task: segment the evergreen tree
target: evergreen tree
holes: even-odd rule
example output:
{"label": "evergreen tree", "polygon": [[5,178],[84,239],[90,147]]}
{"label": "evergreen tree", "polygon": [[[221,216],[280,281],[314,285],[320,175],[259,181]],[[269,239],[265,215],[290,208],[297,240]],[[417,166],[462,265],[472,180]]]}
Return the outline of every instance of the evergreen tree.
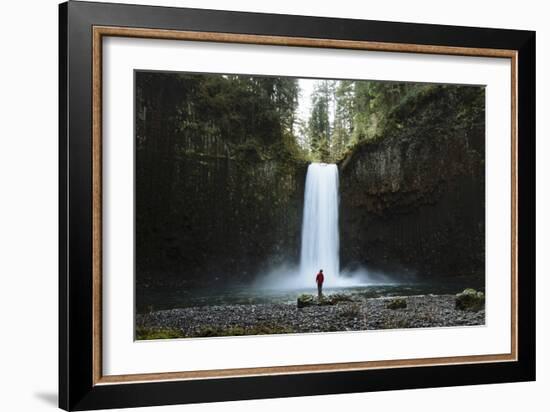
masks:
{"label": "evergreen tree", "polygon": [[335,111],[331,150],[333,158],[340,158],[345,152],[351,141],[351,137],[354,130],[354,115],[355,108],[354,104],[355,90],[355,82],[347,80],[339,81],[334,93]]}
{"label": "evergreen tree", "polygon": [[324,80],[316,84],[311,97],[312,103],[312,107],[310,117],[308,123],[308,138],[311,151],[314,157],[319,160],[327,161],[330,153],[330,144],[332,129],[330,115],[331,107],[333,103],[333,99],[334,81]]}

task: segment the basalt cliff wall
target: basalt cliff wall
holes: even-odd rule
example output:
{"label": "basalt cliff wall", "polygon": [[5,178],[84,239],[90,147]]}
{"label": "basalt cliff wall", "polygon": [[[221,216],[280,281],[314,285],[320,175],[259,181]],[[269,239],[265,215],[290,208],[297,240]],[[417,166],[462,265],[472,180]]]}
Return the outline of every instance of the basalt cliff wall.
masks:
{"label": "basalt cliff wall", "polygon": [[484,170],[485,130],[484,93],[483,88],[459,89],[450,85],[433,89],[393,112],[387,126],[376,139],[359,144],[340,164],[340,207],[341,261],[343,267],[365,266],[403,273],[412,272],[421,277],[482,275],[484,270],[485,242],[485,174]]}

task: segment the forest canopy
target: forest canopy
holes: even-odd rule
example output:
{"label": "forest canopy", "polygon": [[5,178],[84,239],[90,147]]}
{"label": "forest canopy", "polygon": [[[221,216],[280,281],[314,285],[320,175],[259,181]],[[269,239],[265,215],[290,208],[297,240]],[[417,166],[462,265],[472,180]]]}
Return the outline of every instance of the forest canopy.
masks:
{"label": "forest canopy", "polygon": [[[423,100],[447,88],[452,92],[453,86],[413,83],[404,83],[358,80],[332,80],[236,75],[139,72],[137,95],[138,119],[143,120],[137,123],[138,150],[147,144],[145,137],[149,134],[143,129],[160,120],[148,117],[162,116],[163,128],[172,132],[168,139],[176,152],[183,147],[200,151],[205,145],[216,141],[222,151],[233,154],[235,150],[254,152],[262,157],[267,147],[274,147],[291,156],[308,161],[338,162],[359,143],[379,138],[389,126],[396,127],[394,114],[403,108],[421,104]],[[484,94],[477,88],[472,88],[476,104],[482,104]]]}

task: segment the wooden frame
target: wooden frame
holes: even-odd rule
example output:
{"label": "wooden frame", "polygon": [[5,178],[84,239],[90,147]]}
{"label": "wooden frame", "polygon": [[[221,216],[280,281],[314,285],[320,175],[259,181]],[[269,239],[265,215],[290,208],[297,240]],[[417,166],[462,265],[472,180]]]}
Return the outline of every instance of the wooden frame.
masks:
{"label": "wooden frame", "polygon": [[[341,20],[183,9],[71,2],[60,6],[60,104],[60,406],[66,410],[271,397],[403,388],[527,380],[534,380],[534,214],[529,214],[534,204],[534,33],[526,32],[423,25],[404,24],[349,20],[343,25]],[[511,58],[512,76],[511,122],[512,138],[512,239],[511,354],[311,365],[111,376],[102,376],[101,281],[102,238],[101,233],[101,135],[102,125],[101,76],[102,40],[104,36],[132,37],[329,48]],[[328,379],[341,383],[329,388]],[[113,18],[116,11],[125,18]],[[520,180],[522,189],[520,198],[518,188]]]}

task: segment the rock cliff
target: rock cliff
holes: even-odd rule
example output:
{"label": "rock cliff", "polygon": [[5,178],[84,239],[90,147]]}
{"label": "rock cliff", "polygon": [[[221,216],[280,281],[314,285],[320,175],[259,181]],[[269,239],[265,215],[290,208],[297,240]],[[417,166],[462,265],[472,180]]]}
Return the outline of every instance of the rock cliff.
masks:
{"label": "rock cliff", "polygon": [[485,135],[484,88],[461,89],[451,86],[440,86],[433,89],[391,113],[389,124],[376,139],[359,144],[340,164],[341,202],[340,206],[341,260],[343,266],[364,265],[399,271],[412,271],[421,276],[456,276],[482,274],[484,269],[485,195],[484,160]]}

